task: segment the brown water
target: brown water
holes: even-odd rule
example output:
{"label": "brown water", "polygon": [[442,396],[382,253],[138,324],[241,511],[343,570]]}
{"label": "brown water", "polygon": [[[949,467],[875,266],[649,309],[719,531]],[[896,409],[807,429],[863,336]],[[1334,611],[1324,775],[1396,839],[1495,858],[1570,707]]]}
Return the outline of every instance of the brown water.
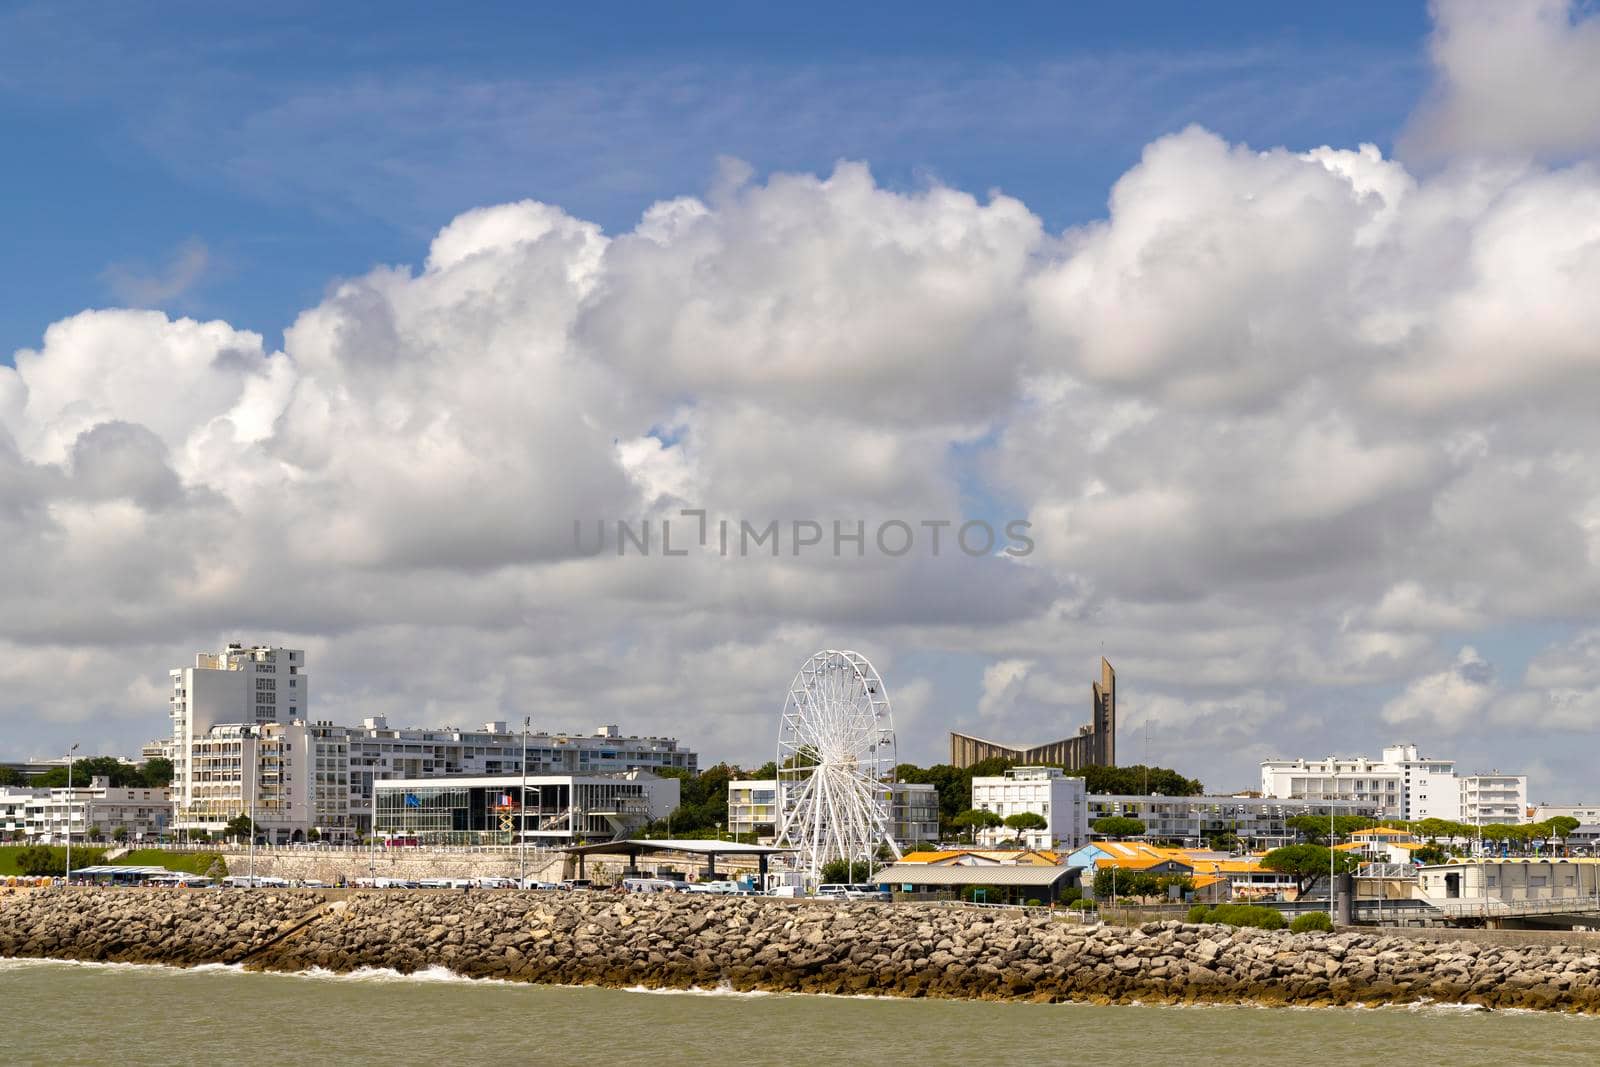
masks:
{"label": "brown water", "polygon": [[250,974],[224,968],[195,969],[0,960],[0,1007],[7,1023],[0,1037],[0,1062],[7,1064],[204,1064],[508,1064],[793,1065],[832,1064],[892,1065],[1105,1063],[1290,1064],[1309,1062],[1384,1062],[1560,1064],[1600,1064],[1600,1018],[1423,1007],[1379,1009],[1304,1009],[1113,1007],[705,993],[661,993],[472,982],[438,972],[405,978],[384,971],[347,976]]}

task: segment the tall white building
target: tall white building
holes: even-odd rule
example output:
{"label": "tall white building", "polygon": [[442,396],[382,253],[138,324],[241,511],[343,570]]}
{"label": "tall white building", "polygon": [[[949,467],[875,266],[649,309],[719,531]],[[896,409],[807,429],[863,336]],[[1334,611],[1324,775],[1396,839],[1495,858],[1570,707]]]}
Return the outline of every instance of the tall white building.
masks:
{"label": "tall white building", "polygon": [[1314,801],[1343,800],[1376,805],[1384,817],[1412,820],[1435,818],[1450,821],[1504,821],[1506,802],[1502,780],[1520,780],[1520,803],[1525,805],[1526,779],[1516,775],[1457,776],[1454,761],[1423,757],[1413,743],[1383,748],[1381,759],[1331,757],[1321,760],[1271,760],[1261,762],[1262,793],[1269,797]]}
{"label": "tall white building", "polygon": [[[230,643],[221,653],[197,652],[192,666],[171,669],[170,715],[172,723],[173,798],[178,812],[177,826],[189,829],[216,829],[243,810],[245,789],[242,764],[227,766],[227,756],[242,760],[239,727],[257,724],[287,725],[303,718],[310,702],[304,650]],[[237,805],[218,821],[225,801]]]}
{"label": "tall white building", "polygon": [[986,844],[1019,836],[1031,848],[1075,850],[1089,841],[1089,826],[1086,784],[1082,777],[1068,777],[1060,769],[1052,767],[1015,767],[998,777],[973,777],[971,789],[971,808],[992,812],[1003,818],[1022,813],[1035,813],[1047,821],[1046,829],[1021,832],[1001,827],[985,830],[981,838]]}

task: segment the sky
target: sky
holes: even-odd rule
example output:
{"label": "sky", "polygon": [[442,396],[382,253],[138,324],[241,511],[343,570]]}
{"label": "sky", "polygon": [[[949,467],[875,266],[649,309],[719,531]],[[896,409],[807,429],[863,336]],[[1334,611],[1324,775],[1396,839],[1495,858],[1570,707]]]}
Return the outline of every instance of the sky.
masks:
{"label": "sky", "polygon": [[[854,647],[874,660],[889,687],[902,759],[941,760],[948,729],[1036,744],[1077,730],[1102,653],[1119,668],[1124,763],[1148,757],[1226,790],[1255,786],[1262,758],[1367,753],[1403,740],[1472,769],[1526,771],[1532,800],[1590,801],[1600,694],[1600,305],[1600,19],[1586,3],[1454,1],[1339,5],[1009,5],[1003,18],[962,5],[820,5],[774,13],[739,5],[437,8],[433,5],[9,5],[0,10],[0,204],[0,538],[0,757],[54,756],[71,744],[126,753],[165,731],[166,670],[230,639],[307,648],[316,718],[462,726],[531,714],[540,728],[673,733],[712,761],[770,759],[789,679],[813,650]],[[1029,552],[930,550],[932,530],[1028,522]],[[619,520],[656,529],[652,554],[584,553],[571,532]],[[870,550],[791,549],[794,522],[863,524]],[[780,555],[716,552],[717,521],[785,529]],[[661,555],[661,524],[685,529],[702,508],[714,537],[685,556]],[[873,541],[889,522],[918,535],[902,556]]]}

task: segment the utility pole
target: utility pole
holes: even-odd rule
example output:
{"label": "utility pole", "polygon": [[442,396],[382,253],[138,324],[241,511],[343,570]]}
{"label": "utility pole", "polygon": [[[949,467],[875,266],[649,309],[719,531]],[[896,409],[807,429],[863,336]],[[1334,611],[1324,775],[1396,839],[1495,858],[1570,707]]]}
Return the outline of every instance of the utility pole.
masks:
{"label": "utility pole", "polygon": [[68,758],[68,791],[66,815],[66,852],[65,883],[70,886],[71,866],[72,832],[72,818],[74,806],[73,787],[72,779],[74,756],[79,747],[79,743],[73,743],[70,748]]}
{"label": "utility pole", "polygon": [[526,812],[528,735],[532,716],[525,716],[522,735],[521,774],[522,778],[517,817],[519,854],[519,889],[525,889],[527,881],[526,862]]}

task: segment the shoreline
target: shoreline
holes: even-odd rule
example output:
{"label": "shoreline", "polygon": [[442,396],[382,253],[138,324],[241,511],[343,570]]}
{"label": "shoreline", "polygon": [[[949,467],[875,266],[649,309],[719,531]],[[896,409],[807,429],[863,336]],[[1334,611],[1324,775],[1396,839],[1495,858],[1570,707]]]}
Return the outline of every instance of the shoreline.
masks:
{"label": "shoreline", "polygon": [[68,962],[206,966],[310,977],[316,971],[346,979],[365,970],[407,979],[435,968],[455,980],[711,995],[810,995],[1108,1005],[1397,1008],[1417,1005],[1600,1015],[1600,951],[1579,944],[1498,945],[1357,931],[1300,935],[1165,921],[1136,928],[1076,928],[1045,916],[1007,915],[915,904],[855,904],[573,893],[358,892],[334,897],[313,892],[58,889],[7,897],[0,905],[0,957]]}

